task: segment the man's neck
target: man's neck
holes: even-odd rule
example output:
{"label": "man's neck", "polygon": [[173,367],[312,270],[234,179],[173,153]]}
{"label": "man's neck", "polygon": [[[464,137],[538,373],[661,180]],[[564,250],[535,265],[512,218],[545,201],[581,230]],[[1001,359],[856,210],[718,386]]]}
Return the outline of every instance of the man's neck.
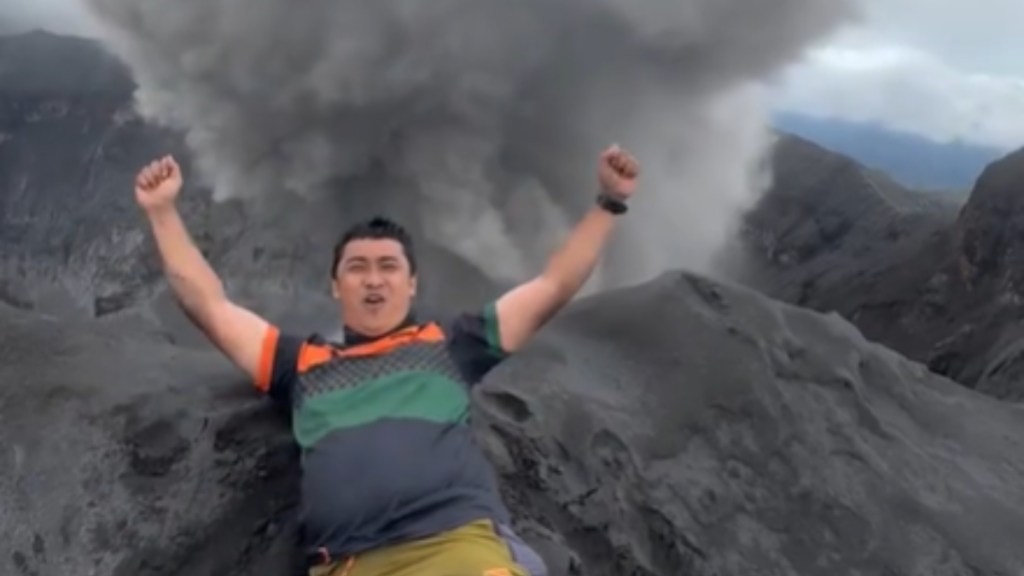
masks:
{"label": "man's neck", "polygon": [[362,333],[345,325],[343,329],[344,333],[344,340],[346,345],[356,345],[382,338],[399,330],[415,325],[417,321],[415,313],[411,311],[401,322],[390,330],[382,334],[375,336],[370,336]]}

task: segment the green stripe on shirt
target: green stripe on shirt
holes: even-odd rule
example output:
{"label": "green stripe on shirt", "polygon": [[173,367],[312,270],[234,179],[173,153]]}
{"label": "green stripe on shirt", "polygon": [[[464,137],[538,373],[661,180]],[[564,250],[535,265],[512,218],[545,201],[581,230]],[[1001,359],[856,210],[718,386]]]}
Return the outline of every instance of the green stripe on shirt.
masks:
{"label": "green stripe on shirt", "polygon": [[439,423],[459,423],[467,421],[469,410],[469,397],[465,386],[440,375],[428,372],[406,371],[365,382],[354,388],[338,390],[312,396],[305,400],[294,417],[293,430],[297,442],[304,448],[309,448],[326,435],[334,430],[367,424],[385,418],[402,418],[417,419]]}

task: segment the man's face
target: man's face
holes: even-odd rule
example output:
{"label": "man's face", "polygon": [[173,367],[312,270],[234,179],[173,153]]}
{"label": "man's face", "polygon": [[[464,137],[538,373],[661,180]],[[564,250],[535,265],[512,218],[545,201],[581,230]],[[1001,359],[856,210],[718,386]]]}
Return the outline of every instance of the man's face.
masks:
{"label": "man's face", "polygon": [[403,321],[409,312],[416,289],[416,279],[411,273],[410,266],[400,242],[389,239],[356,239],[347,244],[335,272],[332,288],[333,296],[340,301],[345,322],[351,329],[369,336],[377,336],[393,330]]}

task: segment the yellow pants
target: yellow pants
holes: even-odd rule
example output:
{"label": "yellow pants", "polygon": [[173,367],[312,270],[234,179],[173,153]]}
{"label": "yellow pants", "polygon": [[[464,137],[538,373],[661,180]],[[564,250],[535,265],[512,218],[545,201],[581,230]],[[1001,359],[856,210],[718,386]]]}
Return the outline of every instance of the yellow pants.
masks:
{"label": "yellow pants", "polygon": [[328,565],[315,567],[310,572],[310,576],[529,576],[525,570],[514,561],[507,544],[499,536],[490,522],[482,521],[468,524],[457,529],[428,538],[374,550]]}

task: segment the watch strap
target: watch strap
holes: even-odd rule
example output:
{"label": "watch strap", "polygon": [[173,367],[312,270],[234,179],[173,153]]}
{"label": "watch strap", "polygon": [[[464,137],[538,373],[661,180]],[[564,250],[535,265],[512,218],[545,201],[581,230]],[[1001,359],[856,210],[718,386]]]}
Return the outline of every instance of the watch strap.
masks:
{"label": "watch strap", "polygon": [[603,209],[614,215],[618,215],[625,214],[628,210],[628,205],[620,199],[616,198],[605,192],[602,192],[597,195],[596,203]]}

